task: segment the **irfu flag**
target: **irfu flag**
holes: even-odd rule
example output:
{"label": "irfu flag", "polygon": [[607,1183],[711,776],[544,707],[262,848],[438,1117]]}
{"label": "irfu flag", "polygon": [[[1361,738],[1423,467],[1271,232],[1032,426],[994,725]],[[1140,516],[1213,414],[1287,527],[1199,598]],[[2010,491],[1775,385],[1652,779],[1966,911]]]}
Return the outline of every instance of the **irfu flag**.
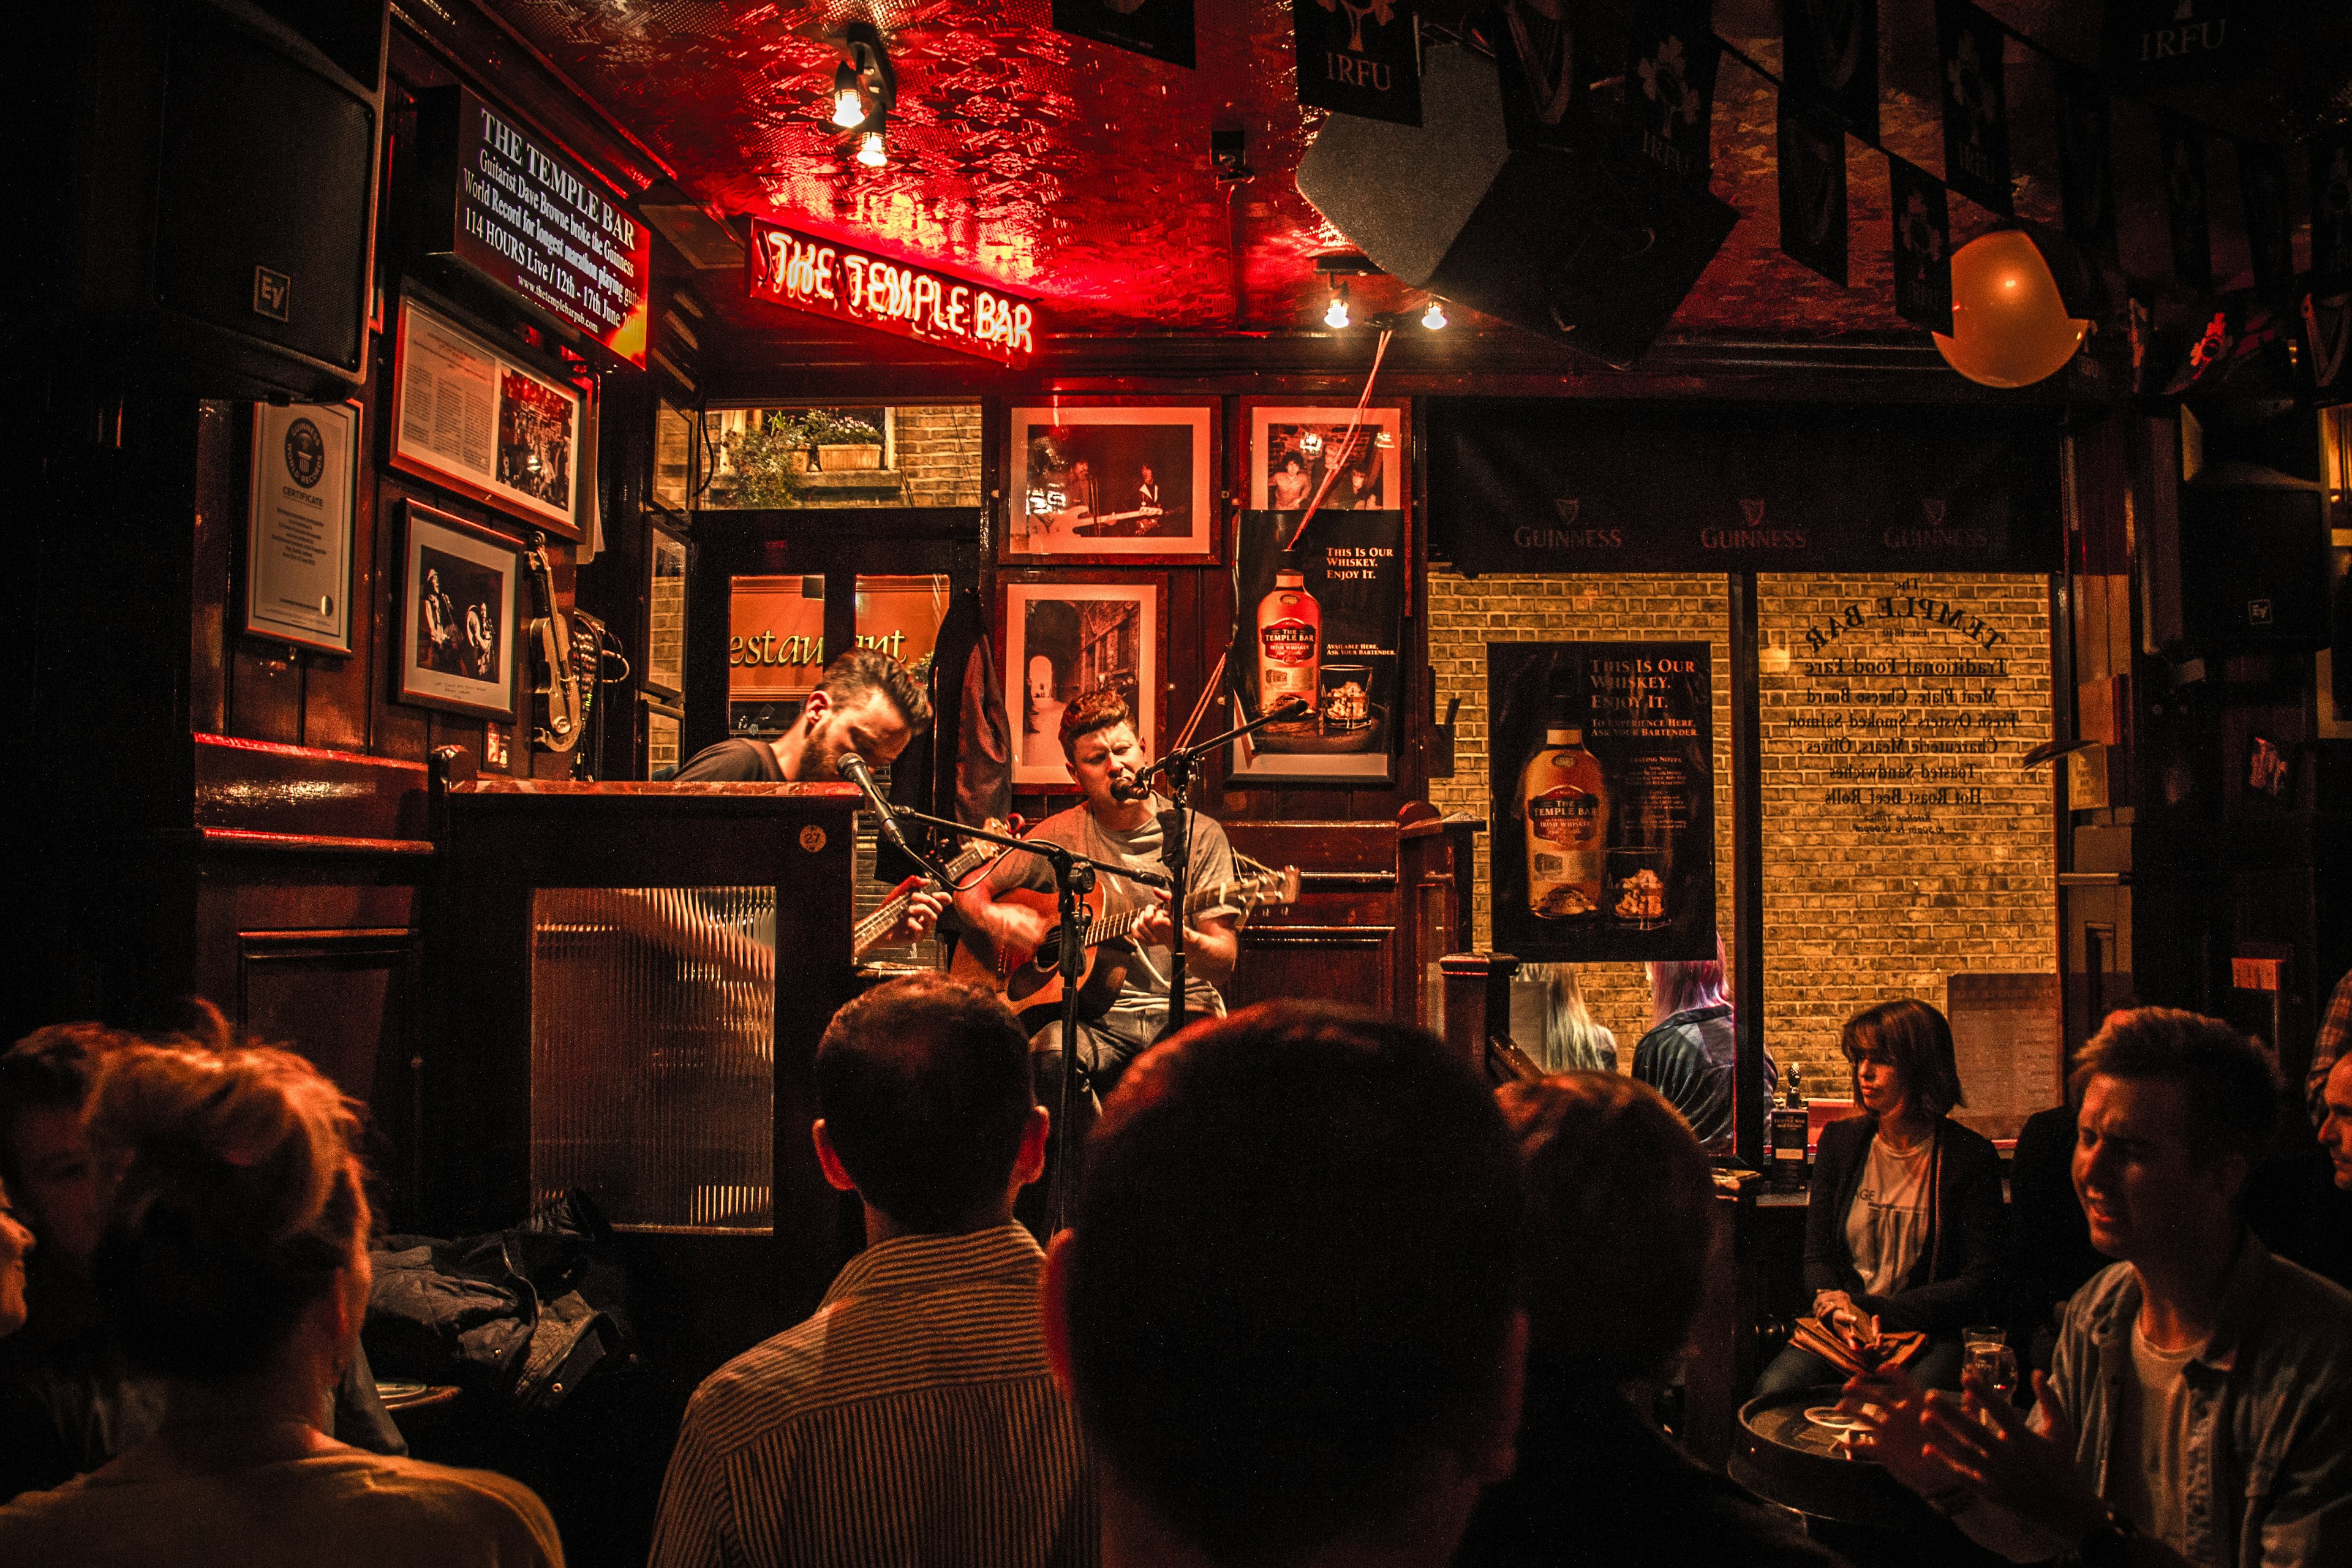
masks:
{"label": "irfu flag", "polygon": [[1713,31],[1707,0],[1654,0],[1638,9],[1633,19],[1625,81],[1628,115],[1643,153],[1679,178],[1704,189],[1709,178],[1712,102],[1721,47]]}
{"label": "irfu flag", "polygon": [[1797,105],[1785,91],[1779,97],[1779,173],[1780,246],[1783,252],[1842,287],[1847,283],[1848,265],[1846,153],[1843,128],[1830,110]]}
{"label": "irfu flag", "polygon": [[2185,286],[2200,293],[2210,293],[2214,286],[2210,258],[2204,139],[2199,125],[2175,114],[2158,110],[2157,116],[2171,252],[2176,278]]}
{"label": "irfu flag", "polygon": [[1195,66],[1194,0],[1050,0],[1053,29],[1190,68]]}
{"label": "irfu flag", "polygon": [[1953,330],[1948,208],[1944,184],[1908,162],[1888,154],[1893,235],[1893,256],[1896,310],[1905,319],[1933,331],[1949,334]]}
{"label": "irfu flag", "polygon": [[1858,134],[1874,142],[1879,136],[1878,12],[1876,0],[1782,0],[1784,89],[1810,106],[1826,107]]}
{"label": "irfu flag", "polygon": [[1414,0],[1293,0],[1298,99],[1301,103],[1363,117],[1417,126],[1423,124]]}
{"label": "irfu flag", "polygon": [[1973,201],[2005,216],[2012,213],[2008,114],[2003,57],[2005,32],[2000,25],[1967,0],[1937,0],[1946,184]]}
{"label": "irfu flag", "polygon": [[2070,240],[2097,255],[2112,247],[2116,236],[2116,205],[2111,149],[2110,101],[2093,73],[2070,65],[2060,65],[2057,89],[2058,151],[2063,225]]}

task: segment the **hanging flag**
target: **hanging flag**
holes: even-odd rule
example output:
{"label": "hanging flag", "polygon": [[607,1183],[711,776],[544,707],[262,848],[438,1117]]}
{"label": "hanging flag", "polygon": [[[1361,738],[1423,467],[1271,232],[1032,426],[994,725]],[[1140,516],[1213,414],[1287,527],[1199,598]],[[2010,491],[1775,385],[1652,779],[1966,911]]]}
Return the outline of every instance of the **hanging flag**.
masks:
{"label": "hanging flag", "polygon": [[2210,293],[2215,286],[2210,261],[2204,138],[2197,123],[2161,110],[2156,111],[2172,258],[2176,279],[2186,287],[2200,293]]}
{"label": "hanging flag", "polygon": [[1806,103],[1829,108],[1845,125],[1870,141],[1879,137],[1878,0],[1782,0],[1784,90]]}
{"label": "hanging flag", "polygon": [[2352,401],[2352,289],[2307,287],[2301,292],[2295,325],[2303,344],[2302,363],[2309,380],[2312,401],[2324,405]]}
{"label": "hanging flag", "polygon": [[1896,310],[1906,319],[1930,331],[1948,334],[1953,331],[1948,205],[1944,185],[1932,175],[1900,158],[1888,153]]}
{"label": "hanging flag", "polygon": [[1779,97],[1778,176],[1780,250],[1843,288],[1847,282],[1848,263],[1846,153],[1843,129],[1834,114],[1825,110],[1802,106],[1785,92]]}
{"label": "hanging flag", "polygon": [[2111,153],[2110,102],[2095,74],[2075,66],[2060,64],[2057,87],[2057,137],[2063,224],[2070,240],[2099,255],[2112,248],[2116,236],[2116,205]]}
{"label": "hanging flag", "polygon": [[1505,0],[1499,8],[1504,26],[1496,41],[1499,83],[1507,142],[1516,149],[1542,145],[1580,145],[1587,119],[1583,80],[1589,73],[1579,61],[1578,9],[1563,0]]}
{"label": "hanging flag", "polygon": [[1696,186],[1705,187],[1710,178],[1712,100],[1722,49],[1712,29],[1708,0],[1655,0],[1636,11],[1632,23],[1625,81],[1628,114],[1643,153],[1670,173]]}
{"label": "hanging flag", "polygon": [[2252,74],[2263,68],[2264,9],[2276,5],[2276,0],[2105,0],[2106,76],[2119,88],[2133,91],[2176,83],[2214,80]]}
{"label": "hanging flag", "polygon": [[1298,100],[1302,104],[1415,127],[1423,124],[1414,0],[1293,0]]}
{"label": "hanging flag", "polygon": [[1946,184],[1969,199],[2004,216],[2012,215],[2008,112],[2003,57],[2006,36],[2000,25],[1967,0],[1937,0]]}
{"label": "hanging flag", "polygon": [[2294,277],[2287,160],[2284,149],[2240,141],[2237,146],[2240,184],[2256,294],[2270,310],[2284,316],[2293,306]]}
{"label": "hanging flag", "polygon": [[1190,68],[1195,67],[1194,0],[1051,0],[1051,19],[1053,29]]}
{"label": "hanging flag", "polygon": [[2312,274],[2324,282],[2352,283],[2352,127],[2342,127],[2314,137],[2308,144],[2312,256]]}

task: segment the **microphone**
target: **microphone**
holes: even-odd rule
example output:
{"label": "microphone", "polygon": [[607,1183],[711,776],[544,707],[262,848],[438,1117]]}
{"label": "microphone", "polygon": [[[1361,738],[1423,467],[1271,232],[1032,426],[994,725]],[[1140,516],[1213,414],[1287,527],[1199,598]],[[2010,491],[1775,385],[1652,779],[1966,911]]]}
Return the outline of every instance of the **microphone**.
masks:
{"label": "microphone", "polygon": [[836,769],[845,778],[858,786],[879,818],[879,831],[897,847],[921,864],[929,864],[908,846],[898,824],[895,812],[877,787],[868,766],[861,755],[853,750],[845,750],[835,763]]}

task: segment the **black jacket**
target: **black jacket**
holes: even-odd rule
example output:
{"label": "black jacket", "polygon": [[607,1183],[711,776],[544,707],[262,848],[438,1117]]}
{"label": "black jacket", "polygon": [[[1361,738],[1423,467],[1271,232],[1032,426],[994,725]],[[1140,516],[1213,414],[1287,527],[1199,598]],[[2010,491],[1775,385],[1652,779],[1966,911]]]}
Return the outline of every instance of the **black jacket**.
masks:
{"label": "black jacket", "polygon": [[1846,1243],[1844,1228],[1879,1126],[1876,1116],[1865,1115],[1831,1123],[1822,1132],[1810,1191],[1804,1275],[1809,1290],[1845,1289],[1862,1310],[1878,1315],[1886,1329],[1954,1332],[1973,1322],[1996,1321],[2002,1304],[2004,1212],[1998,1154],[1990,1140],[1946,1117],[1936,1122],[1931,1208],[1927,1240],[1916,1263],[1897,1289],[1883,1298],[1866,1295]]}

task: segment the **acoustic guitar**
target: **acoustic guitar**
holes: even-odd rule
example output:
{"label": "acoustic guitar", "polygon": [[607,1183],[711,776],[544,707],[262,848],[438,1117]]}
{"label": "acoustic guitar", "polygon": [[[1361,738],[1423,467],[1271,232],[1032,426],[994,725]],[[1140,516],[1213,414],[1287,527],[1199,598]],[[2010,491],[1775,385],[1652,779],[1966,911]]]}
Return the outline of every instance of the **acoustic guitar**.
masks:
{"label": "acoustic guitar", "polygon": [[[897,886],[889,899],[853,926],[853,962],[862,962],[898,923],[908,907],[911,894],[931,882],[929,878],[909,877]],[[958,882],[985,862],[1004,852],[1003,847],[975,840],[943,867],[952,882]],[[1008,836],[1019,836],[1023,820],[1016,815],[1011,826],[992,818],[983,825],[986,830]]]}
{"label": "acoustic guitar", "polygon": [[[1037,947],[996,946],[976,932],[967,931],[950,970],[950,978],[1002,990],[1006,1001],[1034,1027],[1060,1008],[1065,990],[1059,968],[1060,927],[1055,924]],[[1079,1017],[1099,1017],[1118,996],[1137,952],[1129,938],[1156,903],[1105,913],[1102,880],[1086,897],[1085,965],[1077,978]],[[1222,905],[1246,911],[1293,903],[1300,893],[1300,872],[1288,866],[1192,891],[1184,901],[1185,919]],[[1059,913],[1055,894],[1024,888],[1007,890],[997,900],[1034,908],[1052,920]]]}

